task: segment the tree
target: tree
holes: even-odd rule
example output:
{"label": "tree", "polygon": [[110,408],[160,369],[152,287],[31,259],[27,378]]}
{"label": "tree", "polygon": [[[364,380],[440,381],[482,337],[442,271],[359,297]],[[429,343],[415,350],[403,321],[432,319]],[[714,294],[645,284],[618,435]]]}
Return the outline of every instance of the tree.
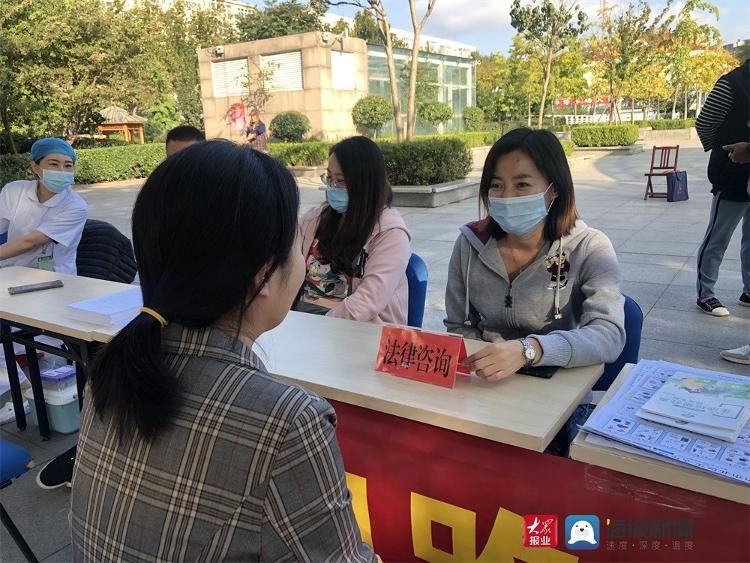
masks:
{"label": "tree", "polygon": [[551,96],[553,103],[556,96],[572,97],[574,101],[573,106],[574,114],[577,115],[577,99],[585,94],[588,87],[588,83],[584,77],[585,72],[584,59],[584,55],[581,40],[572,40],[568,49],[559,58],[557,63],[553,69],[553,73],[550,82],[550,91],[553,95]]}
{"label": "tree", "polygon": [[683,118],[687,118],[689,92],[692,84],[696,83],[698,71],[695,65],[695,54],[703,50],[720,46],[720,35],[718,29],[709,24],[699,24],[693,14],[697,11],[704,11],[718,18],[718,8],[704,0],[687,0],[675,19],[675,25],[669,36],[667,46],[669,53],[669,69],[670,79],[673,89],[672,115],[675,116],[678,94],[681,90],[683,97]]}
{"label": "tree", "polygon": [[320,31],[324,29],[321,17],[325,11],[325,3],[312,1],[309,5],[301,4],[296,0],[267,0],[265,8],[248,12],[237,19],[237,27],[239,31],[239,37],[241,41],[252,41],[314,31]]}
{"label": "tree", "polygon": [[404,135],[404,130],[396,69],[393,50],[394,46],[389,17],[382,0],[326,0],[327,4],[332,6],[349,5],[360,8],[368,13],[375,19],[382,44],[386,54],[393,111],[397,140],[402,142]]}
{"label": "tree", "polygon": [[527,125],[531,127],[532,106],[536,106],[541,100],[541,90],[539,86],[543,81],[543,72],[544,64],[537,52],[520,33],[513,37],[513,44],[511,48],[508,60],[509,69],[507,90],[511,100],[511,114],[521,115],[526,112],[527,118]]}
{"label": "tree", "polygon": [[356,102],[352,111],[352,118],[354,123],[358,128],[366,130],[374,129],[376,138],[378,131],[386,122],[392,118],[392,108],[390,102],[382,96],[370,95],[362,98]]}
{"label": "tree", "polygon": [[452,119],[453,115],[452,108],[447,104],[441,102],[434,101],[430,102],[424,102],[419,104],[418,107],[419,118],[423,121],[435,127],[437,127],[444,122]]}
{"label": "tree", "polygon": [[[428,102],[437,101],[439,92],[438,69],[437,65],[423,61],[419,61],[417,65],[417,72],[415,96],[416,104]],[[401,89],[408,91],[410,83],[412,64],[411,58],[403,63],[399,75]]]}
{"label": "tree", "polygon": [[271,93],[267,82],[272,78],[275,68],[268,67],[262,68],[254,63],[251,64],[247,81],[242,84],[246,91],[242,98],[244,103],[247,104],[250,108],[255,109],[261,112],[264,107],[271,97]]}
{"label": "tree", "polygon": [[664,9],[652,20],[652,12],[648,3],[643,0],[638,0],[638,6],[630,3],[625,11],[613,16],[613,9],[605,5],[600,12],[601,20],[601,34],[592,36],[589,44],[592,58],[602,63],[605,78],[609,86],[610,106],[610,122],[615,120],[620,121],[619,109],[626,82],[640,70],[652,62],[656,47],[662,37],[666,36],[671,19],[668,15],[672,0],[668,0]]}
{"label": "tree", "polygon": [[[376,19],[366,10],[360,10],[355,14],[353,26],[351,34],[355,37],[362,39],[369,44],[378,45],[384,45]],[[404,40],[391,33],[391,42],[394,48],[406,48],[407,44]]]}
{"label": "tree", "polygon": [[420,38],[423,27],[429,18],[435,6],[437,0],[426,0],[427,4],[424,12],[421,18],[417,18],[416,7],[416,0],[409,0],[410,15],[413,31],[413,37],[409,89],[407,111],[407,127],[406,134],[407,140],[413,140],[416,131],[416,94]]}
{"label": "tree", "polygon": [[511,9],[511,25],[529,41],[544,59],[542,95],[538,123],[539,128],[543,125],[544,111],[552,70],[553,61],[563,53],[568,45],[570,40],[582,35],[587,28],[585,12],[581,10],[577,4],[573,6],[567,5],[565,0],[542,0],[540,5],[521,6],[520,0],[514,0]]}
{"label": "tree", "polygon": [[500,121],[504,114],[508,113],[512,107],[509,84],[510,64],[500,52],[479,57],[476,69],[477,98],[477,107],[482,109],[486,118],[496,121]]}

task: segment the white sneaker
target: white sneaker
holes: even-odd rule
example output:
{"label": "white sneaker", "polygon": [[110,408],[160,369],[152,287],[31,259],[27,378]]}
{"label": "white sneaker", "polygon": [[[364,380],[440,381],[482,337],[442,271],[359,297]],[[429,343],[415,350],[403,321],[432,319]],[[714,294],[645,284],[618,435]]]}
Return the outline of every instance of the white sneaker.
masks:
{"label": "white sneaker", "polygon": [[720,355],[726,360],[734,363],[750,365],[750,344],[738,348],[721,351]]}
{"label": "white sneaker", "polygon": [[[1,425],[15,421],[15,413],[12,400],[3,405],[0,409],[0,425]],[[23,405],[25,414],[29,414],[30,408],[28,401],[24,401]]]}

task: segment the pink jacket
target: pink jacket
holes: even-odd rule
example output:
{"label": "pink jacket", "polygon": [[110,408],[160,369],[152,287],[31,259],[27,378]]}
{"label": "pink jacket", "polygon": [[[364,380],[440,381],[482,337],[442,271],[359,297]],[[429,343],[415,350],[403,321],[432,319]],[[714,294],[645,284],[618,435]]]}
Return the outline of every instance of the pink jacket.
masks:
{"label": "pink jacket", "polygon": [[[385,208],[379,221],[364,247],[368,255],[363,277],[353,279],[353,293],[330,311],[327,316],[367,322],[407,325],[408,307],[408,284],[406,276],[406,268],[411,255],[410,234],[399,212],[391,208]],[[306,212],[299,220],[303,239],[302,244],[303,255],[307,256],[314,239],[319,223],[320,214],[327,204]]]}

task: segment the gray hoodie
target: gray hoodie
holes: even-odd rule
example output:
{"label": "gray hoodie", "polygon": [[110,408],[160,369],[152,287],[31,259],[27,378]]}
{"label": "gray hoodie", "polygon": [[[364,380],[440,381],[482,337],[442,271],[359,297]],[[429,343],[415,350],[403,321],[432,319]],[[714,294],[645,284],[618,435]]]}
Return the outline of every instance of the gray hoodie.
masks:
{"label": "gray hoodie", "polygon": [[571,367],[611,362],[617,359],[625,343],[624,314],[624,298],[619,289],[620,271],[614,248],[605,234],[589,227],[582,221],[577,221],[570,234],[544,247],[537,258],[509,284],[507,271],[497,247],[497,240],[489,235],[487,219],[462,226],[451,256],[445,301],[447,317],[444,322],[448,330],[474,339],[492,341],[533,336],[540,342],[543,350],[542,360],[536,365]]}

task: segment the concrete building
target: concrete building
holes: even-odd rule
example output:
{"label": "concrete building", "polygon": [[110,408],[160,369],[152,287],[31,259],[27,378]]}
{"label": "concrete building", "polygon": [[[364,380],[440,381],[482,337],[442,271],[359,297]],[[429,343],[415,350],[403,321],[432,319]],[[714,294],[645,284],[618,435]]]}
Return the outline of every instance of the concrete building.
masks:
{"label": "concrete building", "polygon": [[[207,48],[198,51],[199,69],[206,136],[241,139],[252,103],[248,96],[248,76],[257,83],[258,69],[264,69],[271,74],[267,87],[271,97],[262,109],[262,119],[269,125],[274,116],[283,111],[297,111],[306,114],[311,124],[310,136],[322,139],[338,139],[357,133],[351,117],[352,109],[357,100],[368,94],[378,94],[390,99],[390,88],[384,49],[380,46],[368,45],[361,39],[324,32],[312,32],[295,35]],[[434,79],[435,98],[453,107],[454,119],[443,126],[447,130],[463,129],[462,109],[476,103],[475,61],[468,56],[423,51],[420,55],[420,63]],[[410,50],[396,49],[395,54],[397,71],[411,58]],[[402,108],[406,111],[406,89],[401,86]],[[430,126],[418,124],[418,132],[430,132]],[[383,132],[388,133],[393,130],[391,124],[385,126]]]}

